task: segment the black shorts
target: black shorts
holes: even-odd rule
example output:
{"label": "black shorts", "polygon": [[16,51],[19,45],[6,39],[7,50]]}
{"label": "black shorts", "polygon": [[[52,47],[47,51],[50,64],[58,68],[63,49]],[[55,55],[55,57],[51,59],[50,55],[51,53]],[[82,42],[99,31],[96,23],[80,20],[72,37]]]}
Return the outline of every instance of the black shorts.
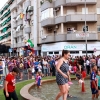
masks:
{"label": "black shorts", "polygon": [[11,92],[8,92],[9,96],[10,97],[6,97],[6,94],[4,90],[4,94],[6,99],[4,100],[9,100],[13,99],[14,100],[18,100],[18,99],[17,95],[15,91]]}
{"label": "black shorts", "polygon": [[76,73],[76,77],[79,79],[81,79],[81,75],[77,74]]}
{"label": "black shorts", "polygon": [[98,90],[100,90],[100,86],[98,86]]}
{"label": "black shorts", "polygon": [[93,94],[97,94],[98,92],[99,91],[94,88],[91,88],[92,95]]}

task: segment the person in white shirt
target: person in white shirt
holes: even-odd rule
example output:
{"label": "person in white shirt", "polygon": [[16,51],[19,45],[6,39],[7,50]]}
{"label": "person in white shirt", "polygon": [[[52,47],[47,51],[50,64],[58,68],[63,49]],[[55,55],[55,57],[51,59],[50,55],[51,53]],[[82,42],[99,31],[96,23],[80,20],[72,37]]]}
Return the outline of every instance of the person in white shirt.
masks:
{"label": "person in white shirt", "polygon": [[90,62],[88,57],[86,60],[86,65],[87,73],[89,76],[90,72]]}
{"label": "person in white shirt", "polygon": [[100,70],[100,54],[97,62],[97,65]]}

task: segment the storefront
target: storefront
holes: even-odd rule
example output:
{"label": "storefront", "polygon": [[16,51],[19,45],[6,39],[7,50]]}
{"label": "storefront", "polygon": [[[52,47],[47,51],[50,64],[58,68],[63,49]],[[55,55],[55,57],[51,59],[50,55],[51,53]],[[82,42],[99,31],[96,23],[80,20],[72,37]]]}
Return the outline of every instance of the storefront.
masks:
{"label": "storefront", "polygon": [[[71,55],[77,56],[80,55],[78,56],[82,55],[86,55],[86,47],[85,42],[59,42],[57,43],[47,44],[43,44],[41,48],[42,53],[40,54],[45,55],[52,55],[50,56],[57,54],[61,54],[61,52],[63,49],[68,50],[70,51]],[[93,55],[91,54],[99,55],[100,53],[100,42],[88,42],[87,47],[88,52],[87,50],[88,54],[89,55]]]}

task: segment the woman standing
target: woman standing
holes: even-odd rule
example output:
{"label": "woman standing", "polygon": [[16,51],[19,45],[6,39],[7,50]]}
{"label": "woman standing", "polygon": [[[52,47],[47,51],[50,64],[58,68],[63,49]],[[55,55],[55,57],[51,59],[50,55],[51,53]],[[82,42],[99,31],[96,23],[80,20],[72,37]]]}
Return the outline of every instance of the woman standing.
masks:
{"label": "woman standing", "polygon": [[70,56],[70,52],[66,50],[63,50],[62,53],[62,57],[58,62],[56,67],[57,71],[56,77],[56,81],[60,90],[59,94],[57,95],[56,100],[57,100],[62,96],[63,96],[63,100],[66,100],[68,93],[69,89],[68,80],[70,80],[69,71],[69,69],[68,60]]}

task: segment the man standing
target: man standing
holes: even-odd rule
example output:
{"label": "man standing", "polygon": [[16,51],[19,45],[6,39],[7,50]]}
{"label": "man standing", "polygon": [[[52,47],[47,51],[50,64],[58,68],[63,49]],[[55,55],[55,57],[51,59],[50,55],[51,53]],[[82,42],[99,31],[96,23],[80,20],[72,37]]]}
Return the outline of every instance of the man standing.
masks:
{"label": "man standing", "polygon": [[100,54],[98,58],[97,65],[98,69],[100,69]]}
{"label": "man standing", "polygon": [[10,99],[17,100],[18,100],[18,98],[15,91],[15,87],[16,79],[15,78],[16,76],[19,72],[18,68],[14,67],[16,68],[13,68],[12,72],[11,72],[6,76],[4,86],[4,93],[6,100],[12,100]]}

